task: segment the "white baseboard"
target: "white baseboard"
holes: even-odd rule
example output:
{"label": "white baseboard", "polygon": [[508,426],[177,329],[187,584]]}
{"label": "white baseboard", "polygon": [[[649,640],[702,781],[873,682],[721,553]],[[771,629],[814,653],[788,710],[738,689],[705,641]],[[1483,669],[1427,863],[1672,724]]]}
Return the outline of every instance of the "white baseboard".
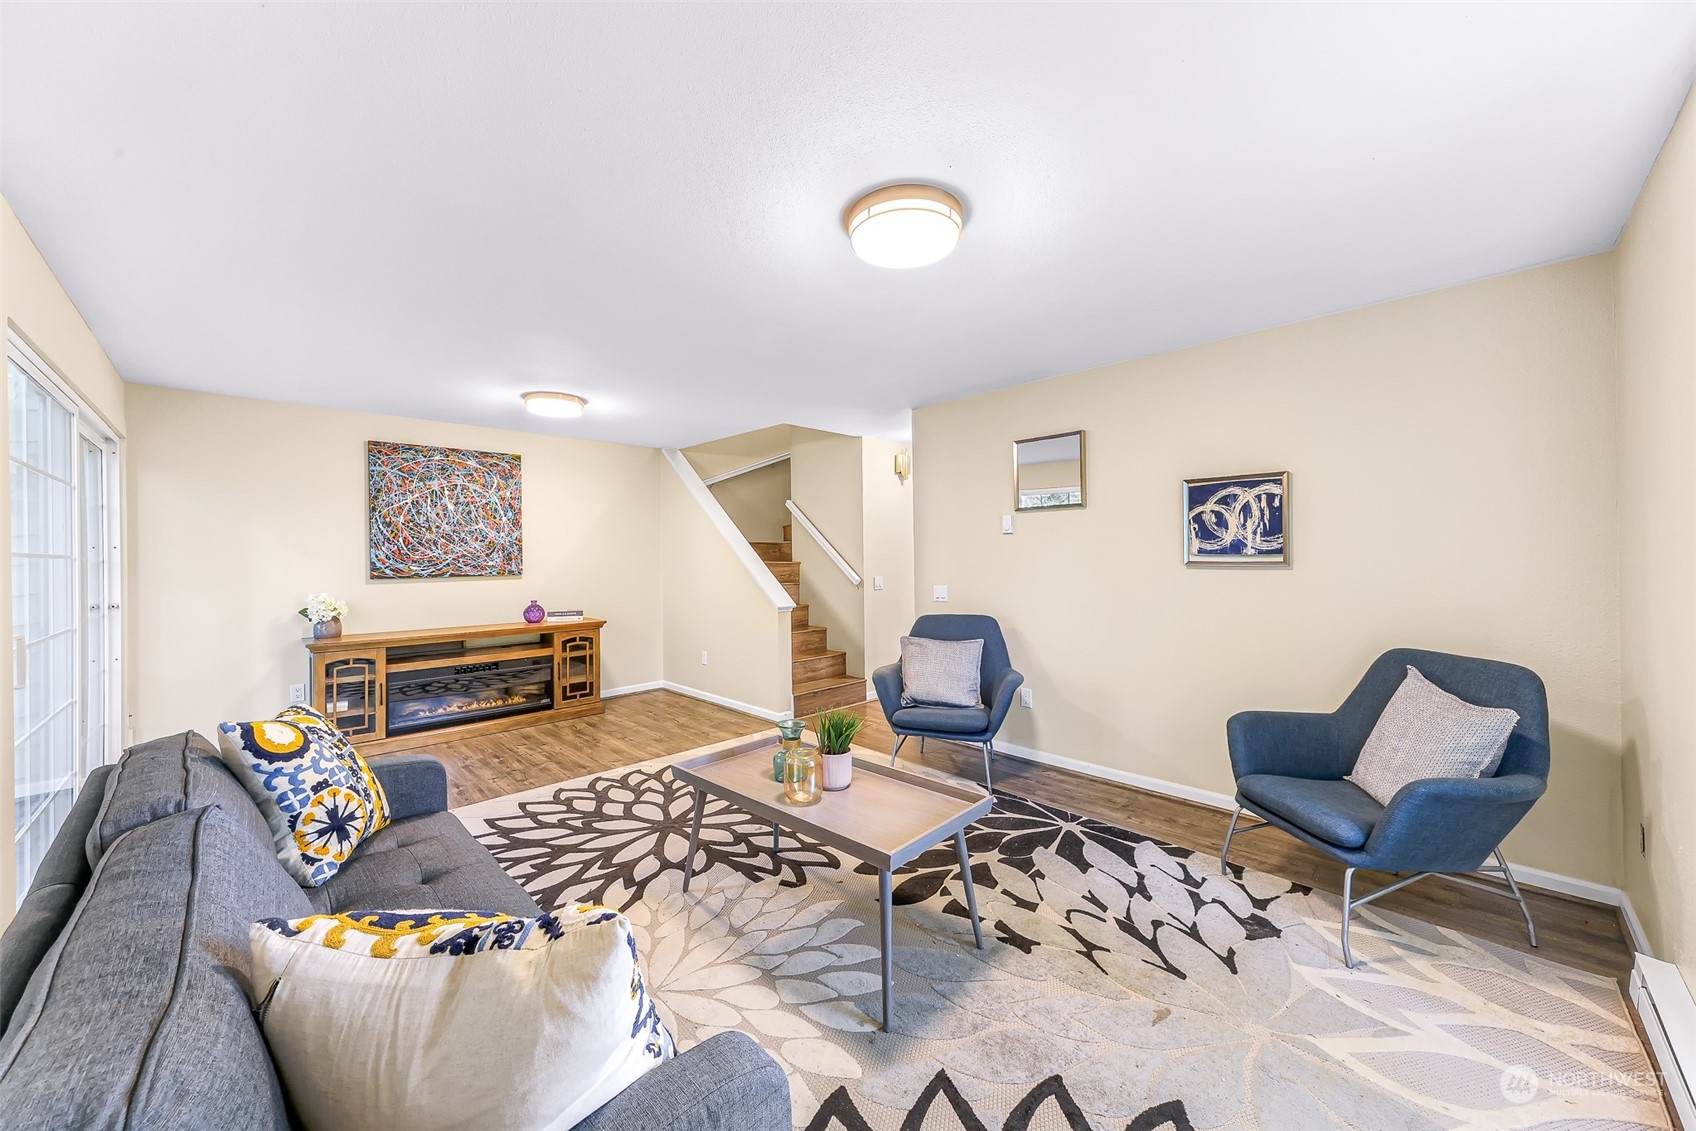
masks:
{"label": "white baseboard", "polygon": [[1009,754],[1022,760],[1069,770],[1085,775],[1183,799],[1228,812],[1236,808],[1235,800],[1228,795],[1105,766],[997,740],[993,746],[998,754]]}
{"label": "white baseboard", "polygon": [[[1186,800],[1228,812],[1236,808],[1235,798],[1221,793],[1100,765],[1015,744],[996,741],[995,751],[1031,762],[1065,769],[1084,775]],[[1653,955],[1647,936],[1627,894],[1620,888],[1510,862],[1517,880],[1524,886],[1591,901],[1619,909],[1635,950],[1644,955]]]}
{"label": "white baseboard", "polygon": [[786,711],[780,712],[746,703],[670,681],[662,681],[648,686],[660,688],[742,712],[776,723],[792,716],[792,712]]}
{"label": "white baseboard", "polygon": [[613,688],[602,689],[601,698],[606,699],[647,691],[665,689],[666,685],[663,681],[651,681],[647,682]]}
{"label": "white baseboard", "polygon": [[1696,1103],[1692,1099],[1690,1074],[1696,1071],[1696,1003],[1677,966],[1640,954],[1631,974],[1630,993],[1660,1070],[1662,1089],[1685,1128],[1696,1127]]}

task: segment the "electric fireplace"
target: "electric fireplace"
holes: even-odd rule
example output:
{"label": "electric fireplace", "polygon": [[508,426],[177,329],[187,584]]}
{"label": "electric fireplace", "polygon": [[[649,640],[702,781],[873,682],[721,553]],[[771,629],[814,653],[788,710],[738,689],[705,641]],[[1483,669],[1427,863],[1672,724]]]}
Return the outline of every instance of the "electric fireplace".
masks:
{"label": "electric fireplace", "polygon": [[449,664],[439,667],[388,673],[386,733],[390,736],[544,710],[553,707],[553,660],[530,657],[517,659]]}

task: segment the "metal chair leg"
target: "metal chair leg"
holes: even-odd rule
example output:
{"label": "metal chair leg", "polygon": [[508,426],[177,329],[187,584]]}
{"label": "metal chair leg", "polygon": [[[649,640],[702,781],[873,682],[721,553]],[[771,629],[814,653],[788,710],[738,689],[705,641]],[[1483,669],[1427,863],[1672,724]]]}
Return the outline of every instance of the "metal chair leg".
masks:
{"label": "metal chair leg", "polygon": [[919,751],[922,757],[925,751],[925,737],[920,735],[920,744]]}
{"label": "metal chair leg", "polygon": [[983,743],[986,790],[993,792],[993,787],[991,777],[991,758],[994,753],[992,741]]}
{"label": "metal chair leg", "polygon": [[1242,806],[1237,806],[1233,814],[1225,838],[1219,861],[1221,875],[1228,875],[1228,855],[1232,840],[1235,834],[1239,820],[1243,812]]}
{"label": "metal chair leg", "polygon": [[1350,943],[1350,920],[1353,908],[1352,891],[1352,882],[1356,868],[1347,867],[1344,874],[1341,934],[1341,945],[1346,968],[1355,969]]}
{"label": "metal chair leg", "polygon": [[1502,875],[1521,909],[1527,925],[1530,944],[1533,948],[1538,947],[1536,931],[1532,916],[1527,903],[1510,869],[1499,846],[1494,854]]}
{"label": "metal chair leg", "polygon": [[895,764],[900,751],[908,736],[904,735],[899,735],[893,749],[891,759],[891,767]]}

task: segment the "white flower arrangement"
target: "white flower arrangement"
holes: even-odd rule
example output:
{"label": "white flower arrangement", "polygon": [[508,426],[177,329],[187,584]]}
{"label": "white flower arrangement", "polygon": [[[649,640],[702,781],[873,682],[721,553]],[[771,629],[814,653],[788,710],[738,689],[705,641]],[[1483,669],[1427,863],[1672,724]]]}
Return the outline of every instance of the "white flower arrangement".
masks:
{"label": "white flower arrangement", "polygon": [[300,615],[315,625],[341,619],[348,613],[348,604],[325,593],[307,595],[305,606],[298,611]]}

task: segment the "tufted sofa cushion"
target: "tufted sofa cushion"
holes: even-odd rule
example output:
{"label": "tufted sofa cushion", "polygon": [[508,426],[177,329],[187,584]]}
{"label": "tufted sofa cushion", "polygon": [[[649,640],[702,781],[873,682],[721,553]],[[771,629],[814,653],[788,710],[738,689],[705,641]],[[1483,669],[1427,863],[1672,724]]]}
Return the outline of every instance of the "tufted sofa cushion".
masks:
{"label": "tufted sofa cushion", "polygon": [[[522,917],[539,915],[540,909],[517,882],[505,873],[451,813],[439,812],[388,826],[365,840],[354,854],[325,885],[307,892],[315,910],[321,913],[368,910],[442,908],[458,908],[500,912]],[[375,763],[381,773],[381,760]]]}

